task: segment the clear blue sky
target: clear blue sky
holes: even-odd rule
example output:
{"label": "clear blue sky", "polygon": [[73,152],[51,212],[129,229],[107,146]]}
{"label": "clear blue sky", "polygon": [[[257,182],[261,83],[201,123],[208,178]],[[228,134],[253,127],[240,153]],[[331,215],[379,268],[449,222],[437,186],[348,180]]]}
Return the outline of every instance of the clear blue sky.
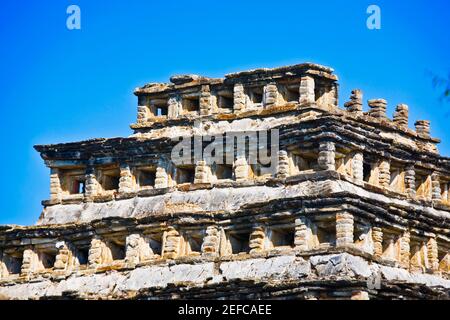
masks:
{"label": "clear blue sky", "polygon": [[[132,92],[135,87],[154,81],[166,81],[173,73],[195,73],[216,77],[235,71],[258,67],[272,67],[310,61],[333,67],[340,78],[340,104],[344,103],[353,88],[361,88],[365,94],[364,99],[387,98],[390,116],[396,103],[407,103],[410,107],[410,127],[417,118],[432,120],[432,134],[443,139],[440,149],[443,155],[450,155],[450,138],[448,131],[450,106],[439,102],[438,95],[426,74],[426,69],[445,76],[450,70],[450,4],[449,0],[405,1],[300,1],[138,1],[63,0],[17,1],[9,0],[0,3],[0,96],[1,118],[0,134],[2,181],[0,185],[0,223],[34,224],[42,210],[40,200],[49,198],[49,172],[32,145],[82,140],[95,137],[128,136],[131,132],[128,125],[135,120],[137,102]],[[72,3],[81,7],[81,31],[69,31],[66,27],[66,9]],[[366,9],[372,3],[381,7],[382,29],[373,31],[366,28]]]}

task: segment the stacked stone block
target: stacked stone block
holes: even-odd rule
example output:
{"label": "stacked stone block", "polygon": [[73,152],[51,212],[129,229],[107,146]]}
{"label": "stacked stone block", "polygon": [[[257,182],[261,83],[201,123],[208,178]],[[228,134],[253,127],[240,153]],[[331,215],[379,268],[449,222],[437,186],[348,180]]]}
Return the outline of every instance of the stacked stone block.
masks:
{"label": "stacked stone block", "polygon": [[415,126],[416,132],[419,137],[426,138],[430,138],[430,121],[426,120],[420,120],[415,122]]}
{"label": "stacked stone block", "polygon": [[233,88],[234,94],[233,93],[234,100],[234,111],[239,112],[244,111],[246,106],[246,97],[243,84],[238,83],[234,85],[234,90]]}
{"label": "stacked stone block", "polygon": [[211,180],[212,176],[211,169],[206,163],[206,161],[201,160],[203,161],[198,161],[195,168],[195,173],[194,182],[195,184],[204,183],[209,183],[213,182]]}
{"label": "stacked stone block", "polygon": [[89,267],[94,268],[94,269],[102,265],[103,264],[111,262],[113,260],[112,257],[110,250],[108,249],[106,244],[103,240],[98,237],[94,237],[91,241],[91,243],[88,255],[88,259]]}
{"label": "stacked stone block", "polygon": [[309,232],[306,220],[306,218],[302,217],[295,219],[295,227],[294,244],[296,249],[300,251],[307,251],[309,248]]}
{"label": "stacked stone block", "polygon": [[60,201],[62,197],[62,191],[60,179],[60,173],[58,168],[51,168],[50,179],[50,196],[51,200],[58,201]]}
{"label": "stacked stone block", "polygon": [[120,166],[120,171],[119,188],[119,192],[123,193],[127,193],[132,191],[133,189],[133,182],[132,177],[133,177],[129,166],[126,164]]}
{"label": "stacked stone block", "polygon": [[166,170],[162,167],[157,167],[156,173],[155,176],[155,187],[156,189],[163,188],[167,188],[168,186],[168,176]]}
{"label": "stacked stone block", "polygon": [[174,259],[178,257],[180,251],[181,237],[179,233],[175,228],[171,227],[169,227],[164,236],[165,240],[165,241],[163,249],[163,257],[167,259]]}
{"label": "stacked stone block", "polygon": [[383,159],[380,161],[379,168],[379,185],[382,187],[386,187],[386,188],[390,186],[390,178],[391,180],[390,171],[390,161],[387,159]]}
{"label": "stacked stone block", "polygon": [[358,181],[363,181],[364,176],[363,175],[363,153],[361,152],[356,152],[353,154],[352,161],[352,168],[353,178],[357,180]]}
{"label": "stacked stone block", "polygon": [[407,129],[408,127],[409,109],[407,105],[405,104],[400,104],[396,106],[396,109],[394,114],[393,121],[399,128],[403,129]]}
{"label": "stacked stone block", "polygon": [[219,236],[219,232],[216,226],[208,226],[206,230],[206,235],[203,241],[202,245],[201,250],[204,255],[214,255],[219,253],[219,242],[220,238]]}
{"label": "stacked stone block", "polygon": [[200,115],[209,115],[211,112],[211,96],[210,89],[209,85],[203,85],[201,88],[200,100],[199,105],[200,103]]}
{"label": "stacked stone block", "polygon": [[277,101],[278,94],[278,90],[276,84],[272,83],[271,84],[267,84],[264,88],[264,105],[265,107],[269,107],[275,105]]}
{"label": "stacked stone block", "polygon": [[431,174],[432,186],[432,199],[435,200],[440,201],[441,199],[442,193],[440,179],[439,175],[437,172],[433,172],[432,176]]}
{"label": "stacked stone block", "polygon": [[416,193],[415,171],[414,165],[411,164],[406,166],[405,171],[405,190],[408,196],[415,199]]}
{"label": "stacked stone block", "polygon": [[368,113],[371,116],[378,119],[387,119],[386,112],[387,105],[387,101],[384,99],[372,99],[367,101],[370,109]]}
{"label": "stacked stone block", "polygon": [[313,78],[309,76],[305,76],[301,78],[301,80],[299,89],[300,99],[300,104],[313,104],[315,101],[315,83],[314,78]]}
{"label": "stacked stone block", "polygon": [[243,182],[248,180],[249,178],[250,172],[250,168],[244,155],[236,159],[234,163],[234,168],[235,180],[238,182]]}
{"label": "stacked stone block", "polygon": [[173,119],[178,117],[181,113],[181,107],[182,109],[181,101],[180,97],[177,95],[173,95],[169,97],[168,102],[168,118]]}
{"label": "stacked stone block", "polygon": [[58,254],[56,255],[54,267],[55,271],[61,271],[61,272],[65,271],[69,269],[73,266],[73,253],[71,249],[70,250],[69,245],[64,242],[61,242],[57,243]]}
{"label": "stacked stone block", "polygon": [[407,269],[409,268],[410,260],[410,235],[409,231],[404,231],[404,232],[400,240],[400,263],[402,267]]}
{"label": "stacked stone block", "polygon": [[336,213],[336,246],[341,246],[345,245],[352,244],[354,240],[353,238],[354,230],[354,219],[352,214],[346,212]]}
{"label": "stacked stone block", "polygon": [[319,149],[318,164],[320,169],[325,170],[335,170],[335,144],[332,142],[325,142],[325,141],[320,143]]}
{"label": "stacked stone block", "polygon": [[26,248],[23,253],[23,257],[21,269],[21,274],[26,275],[28,275],[37,271],[38,269],[38,256],[36,252],[31,248]]}
{"label": "stacked stone block", "polygon": [[147,121],[148,117],[148,107],[146,106],[138,106],[137,111],[137,122],[140,123],[144,123]]}
{"label": "stacked stone block", "polygon": [[251,254],[254,253],[262,252],[264,249],[265,232],[263,227],[258,226],[254,228],[254,229],[250,235],[250,239],[249,243],[250,251]]}
{"label": "stacked stone block", "polygon": [[95,171],[93,168],[89,167],[86,172],[85,189],[85,195],[88,201],[90,200],[97,194],[99,186],[98,183],[95,173]]}
{"label": "stacked stone block", "polygon": [[278,152],[278,163],[276,171],[276,177],[282,179],[286,179],[289,175],[289,161],[287,152],[283,150],[282,150]]}
{"label": "stacked stone block", "polygon": [[438,249],[437,242],[435,237],[430,237],[427,243],[427,250],[429,267],[432,271],[436,272],[439,268]]}
{"label": "stacked stone block", "polygon": [[381,257],[383,253],[383,233],[382,228],[378,227],[373,227],[372,230],[372,236],[374,247],[374,256],[379,257]]}
{"label": "stacked stone block", "polygon": [[344,105],[348,112],[350,112],[357,115],[361,115],[362,114],[363,106],[363,94],[361,90],[357,89],[356,89],[351,92],[350,101],[346,102]]}

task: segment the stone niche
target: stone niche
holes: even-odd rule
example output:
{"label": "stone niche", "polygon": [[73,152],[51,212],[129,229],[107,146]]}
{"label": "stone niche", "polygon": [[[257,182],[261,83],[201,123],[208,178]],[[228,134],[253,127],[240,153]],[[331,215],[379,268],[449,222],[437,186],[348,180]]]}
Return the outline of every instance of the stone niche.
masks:
{"label": "stone niche", "polygon": [[54,244],[52,242],[51,244],[43,246],[38,246],[34,249],[37,255],[38,259],[37,262],[38,260],[37,270],[42,271],[51,271],[54,267],[58,251]]}
{"label": "stone niche", "polygon": [[378,186],[379,184],[379,176],[380,172],[379,167],[379,163],[377,159],[374,159],[365,155],[364,154],[363,161],[363,181],[372,185]]}
{"label": "stone niche", "polygon": [[265,248],[270,250],[271,249],[286,248],[286,249],[294,247],[295,229],[294,223],[293,222],[284,224],[276,225],[272,225],[267,228],[267,234]]}
{"label": "stone niche", "polygon": [[387,260],[399,262],[401,261],[401,234],[392,230],[383,229],[382,249],[382,253],[381,257]]}
{"label": "stone niche", "polygon": [[117,260],[121,260],[125,259],[126,253],[126,242],[125,237],[118,237],[106,241],[106,244],[109,249],[111,253],[111,256],[113,261]]}
{"label": "stone niche", "polygon": [[254,108],[262,107],[263,103],[264,90],[264,86],[251,86],[244,88],[244,91],[246,96],[247,104],[247,108],[251,109]]}
{"label": "stone niche", "polygon": [[336,171],[344,175],[351,177],[353,176],[353,160],[354,154],[349,150],[345,148],[339,147],[337,147],[336,150],[335,155],[335,159]]}
{"label": "stone niche", "polygon": [[420,199],[427,200],[431,200],[432,194],[432,181],[431,176],[428,172],[424,171],[416,170],[415,179],[416,193],[416,197]]}
{"label": "stone niche", "polygon": [[332,110],[338,103],[337,98],[337,89],[336,84],[329,81],[315,78],[314,81],[315,82],[314,89],[314,93],[316,104],[328,110]]}
{"label": "stone niche", "polygon": [[85,194],[86,178],[85,176],[86,170],[85,168],[74,168],[72,169],[60,169],[59,172],[61,187],[62,195],[65,196],[79,194]]}
{"label": "stone niche", "polygon": [[438,267],[440,272],[444,273],[445,274],[450,274],[450,247],[445,245],[441,242],[438,242],[437,246],[438,250],[438,259],[439,265]]}
{"label": "stone niche", "polygon": [[400,163],[391,161],[390,168],[390,189],[397,192],[404,193],[405,191],[405,166]]}
{"label": "stone niche", "polygon": [[93,267],[111,264],[112,262],[116,262],[125,260],[126,254],[126,235],[115,235],[117,236],[98,237],[94,238],[91,243],[89,251],[89,258],[88,258],[90,266]]}
{"label": "stone niche", "polygon": [[194,230],[184,230],[181,232],[182,236],[182,240],[180,244],[180,250],[179,254],[182,256],[197,256],[201,254],[202,243],[205,235],[205,230],[198,230],[192,229]]}
{"label": "stone niche", "polygon": [[110,167],[105,167],[97,169],[97,180],[101,188],[101,191],[105,192],[109,192],[118,191],[119,187],[120,177],[120,171],[119,166],[108,166]]}
{"label": "stone niche", "polygon": [[310,224],[312,236],[312,249],[323,249],[332,247],[336,246],[336,219],[334,214],[318,215],[309,220],[312,222]]}
{"label": "stone niche", "polygon": [[291,175],[295,175],[301,173],[315,172],[318,168],[318,150],[310,147],[301,148],[290,150],[288,157],[289,165],[289,170]]}
{"label": "stone niche", "polygon": [[157,169],[156,166],[141,166],[134,169],[134,174],[136,178],[137,186],[138,184],[139,189],[151,189],[155,187],[156,173]]}
{"label": "stone niche", "polygon": [[258,162],[258,163],[250,165],[251,173],[250,175],[254,177],[256,179],[263,179],[268,178],[274,175],[277,172],[273,172],[275,171],[271,166],[267,166],[262,164]]}
{"label": "stone niche", "polygon": [[440,182],[441,198],[442,202],[445,204],[450,204],[450,182],[447,180],[443,180]]}
{"label": "stone niche", "polygon": [[167,117],[168,115],[168,108],[169,110],[168,103],[168,99],[163,99],[159,98],[161,99],[154,99],[150,100],[150,105],[149,107],[151,116],[155,117]]}
{"label": "stone niche", "polygon": [[174,174],[176,183],[179,184],[185,184],[189,183],[190,184],[194,183],[195,173],[195,166],[193,165],[180,165],[175,168],[175,172]]}
{"label": "stone niche", "polygon": [[411,237],[410,244],[410,271],[415,272],[425,272],[429,267],[427,240],[423,238],[419,237]]}
{"label": "stone niche", "polygon": [[73,250],[72,254],[74,255],[74,266],[75,266],[79,269],[83,269],[87,268],[89,260],[89,244],[85,243],[87,244],[80,244],[72,247],[71,249]]}
{"label": "stone niche", "polygon": [[289,83],[280,83],[277,85],[277,89],[279,93],[278,98],[278,102],[279,104],[288,103],[299,103],[300,97],[300,83],[298,80],[297,82]]}
{"label": "stone niche", "polygon": [[2,252],[0,250],[0,278],[5,277],[12,275],[16,275],[20,274],[22,266],[23,258],[23,252],[18,250],[6,250]]}
{"label": "stone niche", "polygon": [[368,222],[360,220],[359,221],[355,221],[354,226],[354,246],[368,253],[373,254],[374,252],[374,245],[372,235],[372,228],[371,226]]}
{"label": "stone niche", "polygon": [[199,93],[193,93],[191,94],[186,94],[182,95],[182,114],[185,115],[190,115],[194,116],[199,115],[200,109],[200,97]]}
{"label": "stone niche", "polygon": [[167,117],[168,113],[168,98],[161,96],[152,97],[143,95],[138,96],[138,122],[144,122],[153,118],[158,117]]}
{"label": "stone niche", "polygon": [[215,180],[233,180],[233,166],[228,164],[218,164],[214,163],[212,166],[213,175],[215,176]]}
{"label": "stone niche", "polygon": [[240,230],[231,230],[225,231],[225,239],[221,245],[221,255],[227,255],[244,253],[248,253],[250,250],[249,246],[251,230],[249,229],[242,229]]}
{"label": "stone niche", "polygon": [[233,113],[234,101],[234,99],[233,88],[226,89],[223,88],[219,90],[213,90],[211,96],[211,104],[212,112],[215,113],[223,113],[227,114],[229,113]]}

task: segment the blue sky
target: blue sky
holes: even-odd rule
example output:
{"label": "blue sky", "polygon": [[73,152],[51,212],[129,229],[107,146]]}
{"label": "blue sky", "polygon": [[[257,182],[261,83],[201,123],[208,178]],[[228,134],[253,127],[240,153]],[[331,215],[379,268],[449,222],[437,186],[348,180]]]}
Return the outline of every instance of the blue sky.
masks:
{"label": "blue sky", "polygon": [[[410,127],[418,119],[432,120],[432,134],[443,139],[440,149],[442,154],[450,156],[450,139],[448,131],[450,105],[439,102],[437,92],[431,87],[431,80],[426,74],[427,69],[445,77],[450,71],[450,9],[449,0],[423,1],[331,1],[175,1],[110,1],[66,0],[10,1],[0,3],[0,96],[1,118],[0,135],[2,179],[0,186],[0,224],[34,224],[42,209],[40,201],[49,197],[49,172],[32,145],[82,140],[95,137],[128,136],[131,132],[128,126],[135,120],[137,101],[131,91],[146,82],[167,81],[170,75],[178,73],[196,73],[219,78],[226,73],[258,67],[273,67],[310,61],[333,67],[340,78],[340,105],[344,103],[353,88],[361,88],[365,94],[364,99],[383,98],[388,100],[390,117],[396,104],[405,103],[410,106]],[[81,30],[69,31],[66,27],[66,7],[76,3],[81,9]],[[366,29],[366,9],[371,3],[381,7],[381,30]]]}

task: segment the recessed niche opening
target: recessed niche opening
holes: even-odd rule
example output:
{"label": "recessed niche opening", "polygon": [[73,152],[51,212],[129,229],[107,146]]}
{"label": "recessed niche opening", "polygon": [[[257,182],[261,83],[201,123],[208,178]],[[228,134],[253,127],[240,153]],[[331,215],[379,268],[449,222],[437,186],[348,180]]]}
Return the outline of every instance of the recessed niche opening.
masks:
{"label": "recessed niche opening", "polygon": [[82,247],[84,248],[80,248],[76,249],[75,256],[77,261],[79,265],[87,265],[88,263],[89,252],[89,248],[87,247]]}
{"label": "recessed niche opening", "polygon": [[54,266],[56,259],[56,252],[41,252],[37,255],[39,255],[39,259],[44,269],[52,269]]}
{"label": "recessed niche opening", "polygon": [[442,245],[438,244],[438,255],[439,267],[439,271],[448,273],[449,271],[450,273],[450,252],[447,248],[443,248]]}
{"label": "recessed niche opening", "polygon": [[292,159],[294,167],[297,172],[297,173],[314,170],[317,166],[317,154],[310,152],[312,153],[305,153],[299,154],[293,153],[292,155]]}
{"label": "recessed niche opening", "polygon": [[328,248],[336,245],[336,231],[334,225],[334,221],[324,222],[326,221],[322,221],[318,222],[315,222],[313,230],[316,236],[319,248]]}
{"label": "recessed niche opening", "polygon": [[221,109],[233,109],[234,103],[232,94],[231,96],[218,95],[218,107]]}
{"label": "recessed niche opening", "polygon": [[3,256],[2,260],[5,265],[7,272],[12,275],[20,274],[23,261],[22,253],[21,253],[17,255],[15,255],[3,254]]}
{"label": "recessed niche opening", "polygon": [[249,246],[250,232],[234,232],[228,234],[228,238],[230,245],[232,254],[247,253],[248,253],[250,249]]}
{"label": "recessed niche opening", "polygon": [[120,171],[117,167],[117,169],[106,170],[102,171],[101,186],[102,184],[103,189],[107,191],[112,190],[118,190],[119,188],[120,175]]}
{"label": "recessed niche opening", "polygon": [[84,194],[85,192],[85,179],[74,179],[72,182],[72,184],[70,194]]}
{"label": "recessed niche opening", "polygon": [[156,175],[156,170],[154,169],[141,169],[139,172],[138,179],[140,188],[141,187],[154,187],[155,183]]}
{"label": "recessed niche opening", "polygon": [[290,247],[290,248],[294,247],[294,237],[295,231],[293,225],[292,227],[272,228],[271,230],[270,241],[272,245],[274,248],[281,247]]}
{"label": "recessed niche opening", "polygon": [[429,181],[429,177],[425,175],[420,174],[416,173],[415,177],[416,187],[416,193],[417,197],[426,198],[430,198],[431,196],[431,185]]}
{"label": "recessed niche opening", "polygon": [[398,261],[399,259],[399,239],[400,239],[399,235],[391,234],[387,234],[385,233],[383,237],[382,246],[383,253],[382,254],[383,257],[390,260],[394,260]]}
{"label": "recessed niche opening", "polygon": [[168,107],[166,106],[155,106],[155,115],[158,116],[167,116],[168,114]]}
{"label": "recessed niche opening", "polygon": [[199,97],[184,97],[182,100],[183,111],[189,113],[195,112],[199,111],[200,107],[200,102]]}
{"label": "recessed niche opening", "polygon": [[185,237],[186,245],[187,243],[186,254],[189,255],[195,253],[201,253],[201,249],[203,237],[199,234],[187,234]]}
{"label": "recessed niche opening", "polygon": [[162,234],[152,234],[148,236],[148,242],[151,250],[154,255],[160,255],[161,257],[162,251]]}
{"label": "recessed niche opening", "polygon": [[404,188],[403,168],[394,166],[391,163],[390,172],[390,188],[395,191],[402,192],[403,192]]}
{"label": "recessed niche opening", "polygon": [[369,182],[370,182],[372,170],[372,167],[370,163],[364,162],[363,165],[363,180],[368,183]]}
{"label": "recessed niche opening", "polygon": [[370,225],[363,223],[355,223],[354,228],[354,242],[355,246],[367,252],[373,253],[373,248],[371,236],[371,231],[370,233],[371,228]]}
{"label": "recessed niche opening", "polygon": [[263,100],[263,87],[256,87],[254,88],[248,88],[246,89],[247,95],[250,101],[254,104],[262,104]]}
{"label": "recessed niche opening", "polygon": [[284,93],[284,97],[283,97],[286,102],[294,103],[298,103],[300,98],[299,85],[300,84],[298,84],[294,85],[286,86],[285,90],[282,92]]}
{"label": "recessed niche opening", "polygon": [[233,172],[232,165],[218,164],[216,167],[215,173],[218,180],[232,179],[233,177]]}
{"label": "recessed niche opening", "polygon": [[185,167],[177,167],[176,172],[176,181],[178,184],[189,183],[193,183],[194,181],[195,174],[195,170],[194,166],[187,166]]}
{"label": "recessed niche opening", "polygon": [[121,241],[115,240],[113,241],[109,241],[108,244],[107,244],[111,252],[112,259],[115,260],[121,260],[125,259],[126,249],[125,244],[125,240]]}

